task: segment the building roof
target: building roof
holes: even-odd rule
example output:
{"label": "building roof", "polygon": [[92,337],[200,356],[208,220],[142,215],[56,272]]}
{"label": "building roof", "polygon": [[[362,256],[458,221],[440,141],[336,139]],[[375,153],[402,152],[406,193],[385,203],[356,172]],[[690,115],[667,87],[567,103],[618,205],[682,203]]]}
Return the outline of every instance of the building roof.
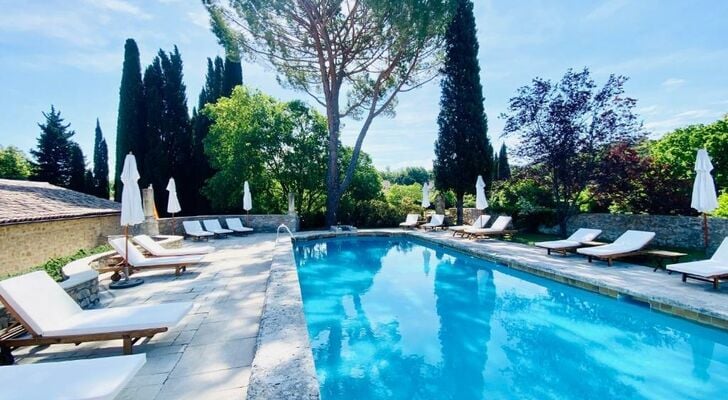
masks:
{"label": "building roof", "polygon": [[120,203],[63,188],[44,182],[39,182],[16,180],[0,179],[0,225],[5,225],[26,222],[35,222],[120,213]]}

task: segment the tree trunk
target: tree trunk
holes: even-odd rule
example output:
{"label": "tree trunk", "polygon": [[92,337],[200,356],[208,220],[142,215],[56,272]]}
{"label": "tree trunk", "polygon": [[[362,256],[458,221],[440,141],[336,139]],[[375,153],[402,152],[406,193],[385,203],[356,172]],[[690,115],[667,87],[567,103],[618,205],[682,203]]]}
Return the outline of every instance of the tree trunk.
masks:
{"label": "tree trunk", "polygon": [[458,192],[456,195],[456,203],[457,217],[457,221],[456,225],[463,225],[463,204],[464,192]]}
{"label": "tree trunk", "polygon": [[329,132],[328,154],[327,189],[326,216],[326,228],[337,224],[337,213],[341,197],[340,188],[338,156],[339,142],[340,117],[338,107],[338,98],[334,101],[331,101],[327,110],[328,128]]}

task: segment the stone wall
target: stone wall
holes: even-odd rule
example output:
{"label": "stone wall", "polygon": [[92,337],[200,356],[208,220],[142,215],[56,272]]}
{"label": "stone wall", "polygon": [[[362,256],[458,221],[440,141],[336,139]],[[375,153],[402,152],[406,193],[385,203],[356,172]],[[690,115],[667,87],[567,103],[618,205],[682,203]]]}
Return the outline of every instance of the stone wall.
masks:
{"label": "stone wall", "polygon": [[5,225],[0,226],[0,276],[22,272],[32,267],[43,263],[50,258],[70,255],[81,249],[93,248],[106,242],[107,235],[118,234],[122,231],[119,222],[119,214],[74,218],[40,222],[29,222]]}
{"label": "stone wall", "polygon": [[159,229],[159,233],[165,235],[183,235],[184,231],[182,225],[182,221],[201,221],[207,219],[218,219],[223,228],[227,226],[225,220],[227,218],[241,218],[243,225],[247,227],[251,227],[257,232],[275,232],[280,223],[288,226],[290,230],[294,232],[298,231],[300,220],[297,215],[276,214],[264,215],[255,215],[221,215],[180,217],[174,218],[174,223],[172,218],[162,218],[158,219]]}
{"label": "stone wall", "polygon": [[[572,232],[581,227],[601,229],[603,232],[599,239],[614,240],[626,230],[640,230],[656,232],[656,236],[652,243],[657,246],[663,246],[702,249],[704,245],[702,222],[702,217],[655,215],[594,214],[580,214],[570,219],[567,225],[568,231]],[[709,218],[710,243],[709,252],[714,251],[728,234],[728,219],[714,218]]]}

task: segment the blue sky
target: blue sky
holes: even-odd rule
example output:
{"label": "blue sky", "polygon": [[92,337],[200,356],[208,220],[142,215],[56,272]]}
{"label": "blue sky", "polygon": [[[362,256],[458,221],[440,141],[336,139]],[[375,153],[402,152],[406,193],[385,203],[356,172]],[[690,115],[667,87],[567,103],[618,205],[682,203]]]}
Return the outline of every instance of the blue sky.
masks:
{"label": "blue sky", "polygon": [[[491,138],[498,145],[503,122],[498,117],[517,88],[528,83],[534,76],[557,79],[569,68],[589,67],[599,83],[611,73],[628,75],[627,94],[638,99],[638,110],[647,128],[655,136],[685,124],[712,122],[728,112],[728,24],[728,2],[711,0],[682,0],[539,1],[477,0],[475,9],[480,47],[479,56]],[[177,44],[183,56],[190,106],[195,103],[204,79],[206,58],[223,53],[209,30],[206,13],[198,0],[117,0],[27,1],[0,0],[0,145],[16,145],[26,152],[35,145],[41,113],[54,104],[77,133],[75,137],[90,159],[96,117],[113,148],[124,39],[134,37],[140,48],[143,66],[149,63],[159,48],[168,49]],[[376,119],[363,146],[378,167],[398,168],[409,165],[431,166],[440,88],[436,82],[401,97],[395,119]],[[244,82],[284,100],[296,98],[306,99],[306,95],[278,87],[274,72],[258,65],[244,64]],[[358,123],[346,120],[343,142],[352,144]]]}

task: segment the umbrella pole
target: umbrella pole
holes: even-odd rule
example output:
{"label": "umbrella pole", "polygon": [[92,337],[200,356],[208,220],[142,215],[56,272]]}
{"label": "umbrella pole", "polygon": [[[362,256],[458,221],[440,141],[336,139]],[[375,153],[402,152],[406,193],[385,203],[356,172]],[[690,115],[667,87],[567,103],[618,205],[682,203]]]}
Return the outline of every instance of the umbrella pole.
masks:
{"label": "umbrella pole", "polygon": [[124,265],[124,276],[125,274],[124,280],[128,282],[129,278],[129,272],[128,253],[129,255],[128,249],[129,243],[128,228],[129,230],[128,225],[125,225],[124,231],[125,239],[125,244]]}
{"label": "umbrella pole", "polygon": [[109,289],[122,289],[134,287],[139,285],[143,283],[143,279],[137,278],[129,279],[130,269],[130,265],[128,261],[129,239],[129,226],[125,224],[124,228],[125,244],[125,253],[123,256],[123,260],[124,264],[123,268],[124,274],[124,279],[109,284]]}
{"label": "umbrella pole", "polygon": [[704,245],[707,252],[707,250],[709,246],[709,229],[708,225],[707,214],[703,212],[703,227]]}
{"label": "umbrella pole", "polygon": [[176,222],[174,214],[176,213],[171,213],[172,217],[172,235],[175,235],[176,233]]}

